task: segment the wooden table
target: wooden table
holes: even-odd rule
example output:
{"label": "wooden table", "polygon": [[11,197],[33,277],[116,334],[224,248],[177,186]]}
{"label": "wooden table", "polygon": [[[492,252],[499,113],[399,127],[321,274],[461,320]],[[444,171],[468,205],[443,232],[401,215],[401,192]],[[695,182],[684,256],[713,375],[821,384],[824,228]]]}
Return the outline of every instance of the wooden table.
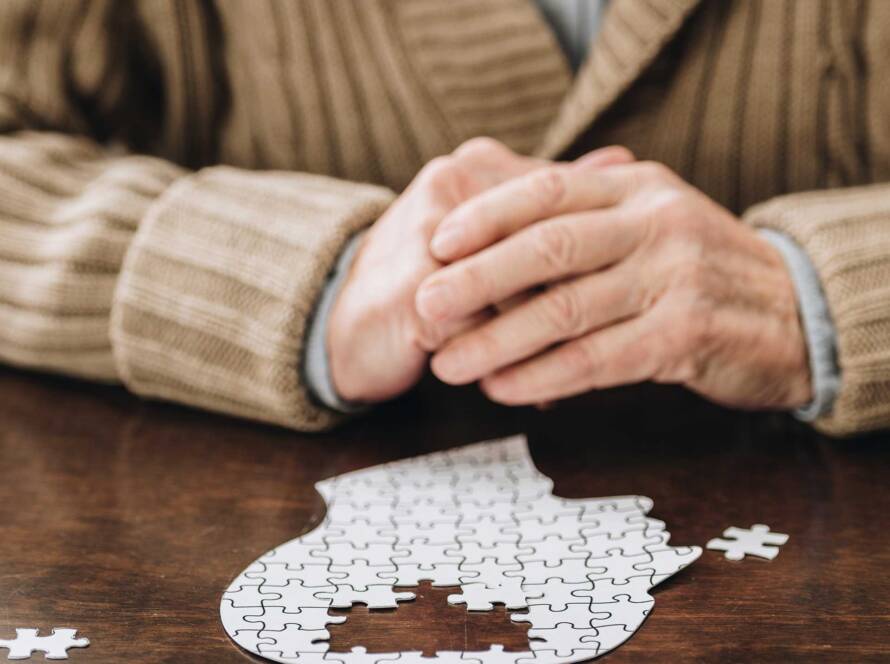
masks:
{"label": "wooden table", "polygon": [[[674,544],[703,544],[729,526],[763,522],[792,536],[775,561],[728,562],[719,552],[705,551],[699,561],[655,590],[656,608],[635,636],[601,661],[890,661],[890,435],[839,442],[823,439],[785,416],[733,414],[678,390],[641,387],[586,397],[545,412],[497,407],[483,401],[474,390],[454,391],[427,384],[417,393],[331,434],[305,435],[134,398],[121,390],[0,368],[0,638],[12,637],[14,627],[74,626],[93,641],[89,649],[69,651],[72,662],[241,662],[252,659],[226,638],[218,618],[219,596],[229,581],[260,553],[315,526],[325,509],[312,484],[319,479],[401,457],[507,434],[527,432],[536,465],[555,480],[557,494],[573,498],[638,493],[655,499],[653,515],[666,521]],[[385,615],[355,615],[344,627],[332,627],[334,650],[365,642],[373,649],[474,649],[497,637],[514,644],[526,638],[503,614],[472,616],[425,590],[423,603]]]}

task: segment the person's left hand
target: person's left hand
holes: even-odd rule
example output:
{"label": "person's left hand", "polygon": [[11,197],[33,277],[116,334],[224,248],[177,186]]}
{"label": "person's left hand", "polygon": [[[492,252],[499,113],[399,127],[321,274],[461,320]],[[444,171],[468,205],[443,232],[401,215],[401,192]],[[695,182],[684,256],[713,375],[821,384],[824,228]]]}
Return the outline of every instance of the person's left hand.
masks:
{"label": "person's left hand", "polygon": [[659,163],[636,162],[597,169],[583,161],[551,166],[505,183],[457,207],[440,223],[430,244],[433,255],[449,265],[428,276],[417,291],[416,307],[422,317],[438,323],[467,316],[535,288],[539,291],[480,326],[452,338],[432,359],[432,371],[442,380],[456,385],[480,380],[483,391],[493,400],[508,404],[542,403],[599,388],[647,380],[682,384],[714,401],[741,408],[793,408],[812,399],[808,360],[792,282],[779,252],[749,227]]}

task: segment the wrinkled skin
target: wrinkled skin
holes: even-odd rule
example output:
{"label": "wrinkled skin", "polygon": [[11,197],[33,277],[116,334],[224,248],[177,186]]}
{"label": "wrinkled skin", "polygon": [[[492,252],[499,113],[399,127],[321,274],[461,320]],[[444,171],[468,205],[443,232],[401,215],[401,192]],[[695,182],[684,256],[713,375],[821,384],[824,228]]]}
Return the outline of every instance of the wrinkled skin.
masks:
{"label": "wrinkled skin", "polygon": [[417,312],[429,325],[446,326],[490,310],[492,303],[512,302],[497,315],[451,334],[432,360],[433,373],[453,385],[478,381],[489,398],[507,404],[543,403],[591,390],[647,380],[683,385],[716,402],[740,408],[792,408],[811,400],[808,358],[792,281],[780,253],[756,232],[661,164],[637,161],[620,147],[606,169],[587,160],[541,168],[504,182],[458,205],[438,224],[430,245],[432,254],[446,266],[425,277],[416,295]]}

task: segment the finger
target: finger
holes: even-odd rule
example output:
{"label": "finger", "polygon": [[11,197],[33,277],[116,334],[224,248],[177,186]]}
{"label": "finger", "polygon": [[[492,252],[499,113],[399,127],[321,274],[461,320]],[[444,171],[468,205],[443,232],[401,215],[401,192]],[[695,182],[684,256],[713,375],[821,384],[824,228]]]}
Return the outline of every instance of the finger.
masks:
{"label": "finger", "polygon": [[477,253],[446,266],[426,278],[417,291],[416,306],[419,313],[430,321],[461,317],[508,298],[532,287],[600,269],[618,261],[630,254],[641,240],[643,225],[625,217],[622,211],[612,209],[599,211],[566,215],[535,224]]}
{"label": "finger", "polygon": [[444,382],[455,384],[469,383],[538,353],[558,342],[578,337],[593,330],[636,314],[641,308],[643,298],[639,294],[641,282],[634,273],[635,269],[623,264],[615,268],[592,274],[559,284],[518,307],[495,317],[480,327],[474,328],[452,339],[432,359],[432,370]]}
{"label": "finger", "polygon": [[524,175],[507,181],[464,202],[448,214],[438,226],[430,245],[431,253],[441,262],[450,262],[472,253],[537,221],[567,213],[612,206],[622,199],[628,178],[627,174],[619,170],[597,167],[595,160],[573,164],[558,164],[536,169]]}
{"label": "finger", "polygon": [[616,324],[571,341],[531,359],[488,376],[481,381],[482,390],[494,401],[511,405],[523,405],[564,398],[590,390],[640,382],[651,378],[658,371],[664,352],[655,316],[643,315]]}
{"label": "finger", "polygon": [[495,315],[490,311],[485,310],[461,319],[446,321],[439,323],[431,323],[423,319],[417,321],[414,329],[419,330],[416,344],[423,352],[432,353],[437,351],[449,340],[467,331],[481,327]]}
{"label": "finger", "polygon": [[577,165],[587,165],[599,168],[620,164],[626,164],[634,161],[635,157],[630,150],[622,146],[610,146],[598,149],[588,153],[577,159],[573,163]]}
{"label": "finger", "polygon": [[502,314],[532,299],[536,294],[536,289],[516,294],[505,300],[493,304],[492,307],[498,313]]}

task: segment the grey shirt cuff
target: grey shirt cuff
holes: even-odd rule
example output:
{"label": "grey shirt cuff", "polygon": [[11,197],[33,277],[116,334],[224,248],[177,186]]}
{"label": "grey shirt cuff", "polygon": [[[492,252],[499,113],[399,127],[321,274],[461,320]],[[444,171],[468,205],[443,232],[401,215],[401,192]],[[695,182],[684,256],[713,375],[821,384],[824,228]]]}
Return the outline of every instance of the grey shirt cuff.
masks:
{"label": "grey shirt cuff", "polygon": [[364,231],[352,237],[346,245],[335,265],[322,292],[308,331],[304,357],[304,376],[309,390],[318,401],[329,408],[346,414],[367,411],[368,405],[345,401],[337,394],[331,373],[326,341],[329,318],[337,297],[353,262]]}
{"label": "grey shirt cuff", "polygon": [[840,388],[841,374],[837,361],[836,344],[836,333],[818,275],[806,252],[787,235],[770,229],[759,229],[760,233],[781,253],[788,269],[797,295],[799,312],[808,350],[813,396],[813,400],[808,404],[794,411],[794,416],[803,421],[810,422],[830,412]]}

